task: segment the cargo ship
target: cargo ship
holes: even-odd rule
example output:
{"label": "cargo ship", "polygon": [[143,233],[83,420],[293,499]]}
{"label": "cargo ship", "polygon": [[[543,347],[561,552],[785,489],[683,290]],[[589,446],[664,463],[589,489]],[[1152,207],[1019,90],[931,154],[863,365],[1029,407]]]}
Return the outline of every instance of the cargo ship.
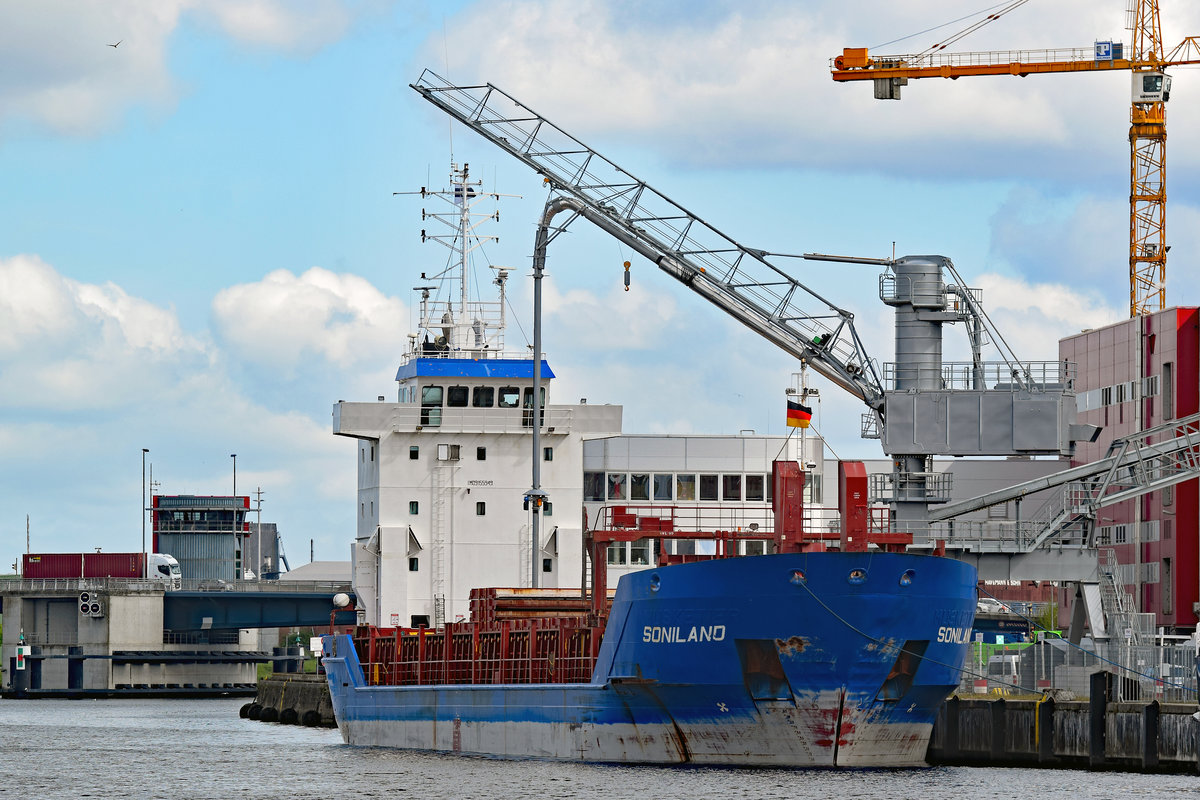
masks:
{"label": "cargo ship", "polygon": [[[867,477],[860,463],[839,464],[839,517],[806,527],[803,500],[818,497],[821,442],[814,436],[635,441],[620,433],[620,407],[593,403],[547,405],[551,371],[539,351],[507,356],[502,343],[505,270],[492,267],[501,294],[500,313],[470,299],[467,254],[478,250],[477,221],[496,216],[471,209],[489,197],[463,167],[452,169],[451,189],[417,194],[449,203],[446,241],[456,258],[434,278],[421,274],[419,329],[397,374],[396,401],[336,403],[333,433],[358,440],[358,531],[352,552],[359,623],[324,636],[322,653],[337,722],[346,743],[483,756],[623,763],[886,767],[923,765],[936,709],[958,684],[976,604],[976,569],[955,559],[905,552],[913,537],[890,530],[886,509],[868,507]],[[590,445],[631,452],[653,445],[653,468],[589,473]],[[537,465],[532,489],[521,488],[531,460]]]}
{"label": "cargo ship", "polygon": [[604,628],[569,618],[449,623],[440,631],[365,628],[327,637],[324,660],[337,721],[346,743],[490,756],[626,763],[873,767],[922,766],[938,706],[958,685],[974,614],[976,574],[972,566],[946,558],[881,552],[854,553],[817,552],[714,559],[641,571],[621,577]]}

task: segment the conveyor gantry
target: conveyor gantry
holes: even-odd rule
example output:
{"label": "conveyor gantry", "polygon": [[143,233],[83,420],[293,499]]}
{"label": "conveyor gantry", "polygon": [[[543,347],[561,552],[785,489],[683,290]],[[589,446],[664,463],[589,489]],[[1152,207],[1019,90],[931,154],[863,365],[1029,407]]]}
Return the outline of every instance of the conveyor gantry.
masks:
{"label": "conveyor gantry", "polygon": [[[592,222],[746,325],[881,413],[884,392],[876,364],[871,360],[854,327],[853,314],[833,304],[768,261],[768,252],[743,246],[492,85],[455,86],[427,69],[412,87],[433,104],[534,169],[558,195],[571,198],[574,213]],[[819,305],[823,310],[810,314],[801,303]]]}

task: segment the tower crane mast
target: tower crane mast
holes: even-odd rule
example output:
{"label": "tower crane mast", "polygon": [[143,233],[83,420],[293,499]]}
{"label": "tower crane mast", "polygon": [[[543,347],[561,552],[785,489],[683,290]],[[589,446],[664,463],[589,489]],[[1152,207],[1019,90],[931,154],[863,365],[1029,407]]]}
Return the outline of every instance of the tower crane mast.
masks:
{"label": "tower crane mast", "polygon": [[945,52],[946,46],[1029,1],[1014,0],[1007,6],[947,40],[918,54],[872,56],[866,48],[847,48],[831,62],[832,80],[839,82],[873,80],[876,99],[898,99],[907,80],[934,77],[951,78],[987,75],[1026,75],[1048,73],[1129,70],[1132,74],[1130,145],[1130,214],[1128,255],[1131,317],[1161,311],[1166,305],[1165,180],[1165,107],[1170,91],[1170,77],[1164,73],[1168,67],[1200,64],[1200,37],[1188,37],[1167,54],[1163,50],[1158,0],[1128,0],[1127,27],[1133,34],[1129,52],[1118,42],[1096,42],[1092,48],[1075,48],[981,52]]}

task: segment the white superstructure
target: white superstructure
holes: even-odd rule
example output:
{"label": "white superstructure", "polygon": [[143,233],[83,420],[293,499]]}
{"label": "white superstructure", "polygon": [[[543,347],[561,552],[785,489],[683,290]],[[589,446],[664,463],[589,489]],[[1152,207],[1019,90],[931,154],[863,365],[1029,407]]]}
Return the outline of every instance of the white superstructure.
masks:
{"label": "white superstructure", "polygon": [[[470,589],[487,586],[532,586],[532,513],[522,501],[530,486],[533,419],[533,361],[529,355],[503,351],[505,269],[494,269],[499,301],[477,301],[470,298],[470,257],[486,239],[474,231],[480,222],[496,215],[471,210],[477,203],[500,196],[477,191],[465,165],[452,171],[453,188],[440,192],[420,191],[422,197],[445,201],[449,212],[426,212],[424,237],[449,247],[456,255],[450,267],[432,277],[422,273],[420,332],[410,336],[410,348],[397,374],[398,389],[396,401],[338,402],[333,409],[333,433],[358,439],[357,531],[352,556],[355,589],[368,623],[384,626],[434,625],[468,616]],[[554,405],[548,393],[554,373],[542,362],[541,487],[550,498],[541,518],[537,586],[577,587],[581,584],[583,440],[620,433],[622,407],[609,405]]]}

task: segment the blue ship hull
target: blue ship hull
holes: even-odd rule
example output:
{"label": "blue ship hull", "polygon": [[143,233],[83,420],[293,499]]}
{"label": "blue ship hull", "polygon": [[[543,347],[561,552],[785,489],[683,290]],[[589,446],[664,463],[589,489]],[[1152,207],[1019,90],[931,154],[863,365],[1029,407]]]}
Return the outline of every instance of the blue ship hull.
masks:
{"label": "blue ship hull", "polygon": [[620,578],[592,681],[587,684],[368,686],[350,636],[328,636],[324,659],[336,717],[346,743],[488,756],[630,763],[877,767],[922,765],[939,704],[956,688],[966,655],[975,608],[977,574],[972,566],[949,559],[908,554],[827,552],[724,559],[645,570]]}

